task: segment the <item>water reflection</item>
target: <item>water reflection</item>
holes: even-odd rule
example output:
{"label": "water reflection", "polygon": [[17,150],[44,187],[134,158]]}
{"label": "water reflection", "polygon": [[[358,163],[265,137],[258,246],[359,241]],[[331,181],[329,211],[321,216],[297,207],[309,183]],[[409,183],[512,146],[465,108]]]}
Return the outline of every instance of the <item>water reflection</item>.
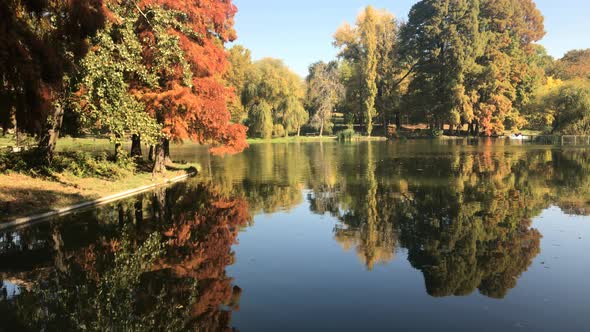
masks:
{"label": "water reflection", "polygon": [[233,263],[234,255],[231,248],[241,227],[246,227],[250,219],[246,200],[226,197],[212,186],[191,183],[180,185],[116,205],[49,224],[4,234],[1,241],[0,268],[3,278],[10,276],[22,289],[19,295],[9,300],[3,295],[2,308],[2,326],[10,326],[7,330],[56,331],[85,329],[94,330],[146,331],[176,331],[190,329],[205,331],[230,330],[231,312],[238,307],[241,290],[225,272],[225,267]]}
{"label": "water reflection", "polygon": [[[450,142],[445,145],[422,144],[409,146],[382,143],[297,145],[266,145],[237,158],[218,160],[211,175],[217,182],[224,183],[238,193],[244,192],[253,210],[268,212],[291,209],[301,203],[297,194],[301,187],[312,189],[307,196],[311,213],[332,215],[341,222],[334,230],[334,237],[346,251],[355,250],[361,262],[371,271],[376,264],[386,264],[394,259],[399,248],[407,250],[410,263],[423,273],[428,294],[435,297],[468,295],[477,290],[488,297],[503,298],[517,283],[518,279],[539,253],[541,234],[531,227],[532,219],[554,204],[571,214],[590,215],[590,152],[583,150],[559,150],[542,147],[524,147],[504,146],[488,141],[473,147]],[[256,168],[256,159],[268,166]]]}
{"label": "water reflection", "polygon": [[241,283],[227,274],[227,267],[234,264],[238,233],[251,225],[254,216],[292,210],[305,205],[309,214],[322,215],[338,221],[333,230],[333,239],[346,251],[354,251],[369,274],[378,266],[406,257],[412,266],[423,274],[426,292],[433,297],[466,296],[477,291],[487,297],[500,299],[506,297],[541,250],[541,233],[532,227],[532,219],[554,204],[570,214],[590,215],[590,155],[588,151],[514,147],[491,144],[475,145],[417,143],[397,144],[379,142],[355,144],[307,144],[255,146],[243,154],[228,158],[212,159],[201,179],[178,185],[110,206],[48,223],[0,235],[0,330],[74,330],[83,327],[90,330],[181,330],[220,331],[233,329],[232,313],[240,308]]}

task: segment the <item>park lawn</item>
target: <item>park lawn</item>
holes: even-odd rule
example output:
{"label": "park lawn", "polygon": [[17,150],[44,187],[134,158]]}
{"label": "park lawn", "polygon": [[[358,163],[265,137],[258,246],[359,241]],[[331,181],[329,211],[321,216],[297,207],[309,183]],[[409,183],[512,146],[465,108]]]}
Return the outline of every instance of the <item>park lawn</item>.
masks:
{"label": "park lawn", "polygon": [[198,166],[193,164],[186,165],[172,165],[172,169],[163,174],[152,178],[151,172],[141,172],[129,175],[115,181],[95,178],[81,178],[68,173],[56,174],[54,178],[40,177],[34,177],[27,175],[13,172],[5,174],[0,174],[0,223],[10,221],[17,218],[46,212],[65,207],[78,203],[111,195],[155,183],[163,183],[167,180],[187,173],[188,168]]}
{"label": "park lawn", "polygon": [[10,146],[14,145],[14,141],[12,137],[10,136],[0,136],[0,147],[9,146]]}

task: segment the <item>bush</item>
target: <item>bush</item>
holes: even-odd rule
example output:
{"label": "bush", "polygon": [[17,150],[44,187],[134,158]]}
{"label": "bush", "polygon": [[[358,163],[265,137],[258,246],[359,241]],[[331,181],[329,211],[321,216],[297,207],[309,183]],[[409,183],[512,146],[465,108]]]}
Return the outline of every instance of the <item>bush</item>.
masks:
{"label": "bush", "polygon": [[337,134],[339,142],[340,141],[352,141],[354,137],[356,134],[354,130],[352,129],[348,129],[341,131]]}
{"label": "bush", "polygon": [[5,173],[9,171],[24,172],[29,170],[29,165],[33,162],[32,157],[35,157],[28,151],[18,153],[14,153],[8,150],[0,152],[0,173]]}
{"label": "bush", "polygon": [[285,135],[285,130],[282,124],[277,124],[273,126],[273,135],[276,137],[284,137]]}
{"label": "bush", "polygon": [[57,154],[54,158],[51,170],[58,172],[67,172],[79,177],[89,177],[107,179],[119,179],[133,172],[135,165],[132,158],[127,155],[120,155],[117,161],[110,160],[106,153],[95,155],[83,152],[68,152]]}
{"label": "bush", "polygon": [[429,135],[433,138],[437,138],[441,137],[444,133],[444,131],[439,129],[431,129],[429,133]]}
{"label": "bush", "polygon": [[85,152],[62,152],[55,155],[51,166],[44,165],[40,159],[38,151],[34,150],[19,153],[5,152],[0,153],[0,173],[5,173],[11,171],[26,174],[33,176],[51,176],[55,173],[70,173],[78,177],[89,177],[116,180],[133,173],[135,168],[135,164],[132,158],[125,155],[120,157],[116,162],[110,159],[106,153],[95,155]]}

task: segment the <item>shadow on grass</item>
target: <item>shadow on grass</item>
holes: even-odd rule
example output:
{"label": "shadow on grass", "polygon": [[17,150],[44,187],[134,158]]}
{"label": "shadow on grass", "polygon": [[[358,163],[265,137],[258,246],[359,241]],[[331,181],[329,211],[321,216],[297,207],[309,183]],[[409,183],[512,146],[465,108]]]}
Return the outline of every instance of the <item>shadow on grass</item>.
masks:
{"label": "shadow on grass", "polygon": [[11,201],[0,200],[0,223],[13,220],[19,217],[52,211],[56,209],[60,206],[65,206],[79,202],[90,198],[78,194],[66,193],[50,190],[43,190],[27,188],[4,188],[2,194],[15,199]]}

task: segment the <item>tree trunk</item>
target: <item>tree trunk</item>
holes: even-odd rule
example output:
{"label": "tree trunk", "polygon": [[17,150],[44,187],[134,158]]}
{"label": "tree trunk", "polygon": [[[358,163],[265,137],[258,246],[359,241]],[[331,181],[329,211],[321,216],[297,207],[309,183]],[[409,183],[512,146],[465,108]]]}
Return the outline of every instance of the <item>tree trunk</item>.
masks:
{"label": "tree trunk", "polygon": [[164,161],[165,163],[169,163],[171,162],[170,153],[170,140],[167,138],[163,138],[163,143]]}
{"label": "tree trunk", "polygon": [[154,160],[154,145],[150,145],[148,155],[148,160],[151,162],[155,161]]}
{"label": "tree trunk", "polygon": [[12,117],[12,121],[14,133],[15,138],[16,146],[19,146],[20,141],[18,124],[16,116],[16,112],[13,112]]}
{"label": "tree trunk", "polygon": [[119,160],[121,155],[122,155],[122,150],[121,143],[115,143],[115,147],[114,156],[115,161],[117,161]]}
{"label": "tree trunk", "polygon": [[47,120],[44,131],[40,139],[38,148],[39,148],[41,160],[47,165],[50,165],[53,159],[54,154],[61,127],[63,121],[63,117],[64,113],[63,109],[60,105],[56,105],[53,109]]}
{"label": "tree trunk", "polygon": [[154,158],[153,174],[157,173],[161,173],[165,171],[165,165],[170,161],[170,157],[169,146],[170,142],[168,138],[161,138],[158,142],[155,147]]}
{"label": "tree trunk", "polygon": [[301,126],[298,126],[297,129],[297,137],[300,137]]}
{"label": "tree trunk", "polygon": [[396,126],[398,131],[401,130],[401,115],[398,111],[396,114],[396,120],[395,118],[396,124]]}
{"label": "tree trunk", "polygon": [[132,157],[141,157],[142,155],[141,142],[141,136],[137,134],[133,134],[132,137],[131,156]]}
{"label": "tree trunk", "polygon": [[319,135],[321,137],[323,136],[324,122],[322,119],[320,126],[320,130]]}
{"label": "tree trunk", "polygon": [[165,154],[163,144],[163,139],[160,139],[156,145],[155,147],[154,156],[154,163],[152,172],[153,174],[165,172]]}
{"label": "tree trunk", "polygon": [[[2,124],[2,136],[5,137],[8,131],[10,124],[9,121],[3,121]],[[9,120],[11,120],[10,122],[12,122],[12,119]],[[12,118],[12,115],[11,116]]]}

